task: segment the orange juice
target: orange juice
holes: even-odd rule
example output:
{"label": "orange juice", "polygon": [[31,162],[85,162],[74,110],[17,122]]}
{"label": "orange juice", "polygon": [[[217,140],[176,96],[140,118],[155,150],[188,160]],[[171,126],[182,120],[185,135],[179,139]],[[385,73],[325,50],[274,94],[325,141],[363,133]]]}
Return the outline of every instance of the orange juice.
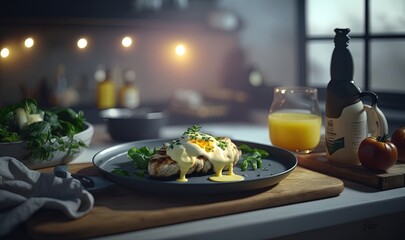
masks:
{"label": "orange juice", "polygon": [[313,114],[307,113],[281,112],[277,112],[269,114],[268,119],[269,130],[270,134],[270,138],[273,145],[281,147],[289,150],[301,152],[308,152],[313,149],[317,146],[320,140],[320,134],[322,119],[321,121],[321,116]]}

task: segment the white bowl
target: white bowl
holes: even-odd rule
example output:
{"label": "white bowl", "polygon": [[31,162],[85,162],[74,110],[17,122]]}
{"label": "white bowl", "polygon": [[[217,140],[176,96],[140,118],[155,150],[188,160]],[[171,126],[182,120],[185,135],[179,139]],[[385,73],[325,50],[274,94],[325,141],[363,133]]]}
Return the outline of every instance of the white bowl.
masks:
{"label": "white bowl", "polygon": [[[16,158],[20,161],[30,169],[36,169],[49,167],[56,166],[62,164],[66,164],[72,161],[78,157],[83,152],[84,148],[82,146],[78,153],[72,154],[68,154],[68,152],[63,152],[59,151],[53,152],[53,156],[50,158],[45,160],[33,159],[23,159],[29,152],[26,142],[16,142],[14,143],[0,143],[0,157],[7,156]],[[87,128],[81,132],[74,135],[74,138],[83,141],[88,147],[90,144],[94,133],[94,129],[91,124],[86,122]],[[67,136],[62,139],[67,140]]]}

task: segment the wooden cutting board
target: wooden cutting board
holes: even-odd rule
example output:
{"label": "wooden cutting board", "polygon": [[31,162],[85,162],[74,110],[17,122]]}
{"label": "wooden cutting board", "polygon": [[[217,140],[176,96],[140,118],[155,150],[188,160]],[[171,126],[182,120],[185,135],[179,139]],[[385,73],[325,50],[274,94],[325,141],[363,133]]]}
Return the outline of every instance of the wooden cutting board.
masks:
{"label": "wooden cutting board", "polygon": [[[45,210],[40,211],[27,221],[26,226],[30,236],[37,239],[55,238],[60,239],[69,239],[86,238],[126,232],[207,218],[266,208],[336,196],[343,192],[344,186],[341,180],[299,167],[297,167],[288,177],[275,186],[266,189],[229,194],[185,196],[151,193],[130,190],[117,186],[100,193],[94,194],[95,200],[95,205],[91,212],[81,219],[69,220],[60,213],[55,211]],[[70,165],[71,171],[91,175],[98,175],[97,170],[89,164]],[[44,172],[51,172],[53,169],[45,169]]]}
{"label": "wooden cutting board", "polygon": [[403,187],[405,186],[405,163],[399,162],[395,165],[386,171],[378,172],[369,170],[365,168],[361,165],[355,165],[349,166],[337,165],[328,161],[327,160],[325,151],[324,153],[315,153],[306,155],[298,156],[300,166],[319,172],[332,176],[349,180],[372,187],[379,190],[384,190],[396,188]]}

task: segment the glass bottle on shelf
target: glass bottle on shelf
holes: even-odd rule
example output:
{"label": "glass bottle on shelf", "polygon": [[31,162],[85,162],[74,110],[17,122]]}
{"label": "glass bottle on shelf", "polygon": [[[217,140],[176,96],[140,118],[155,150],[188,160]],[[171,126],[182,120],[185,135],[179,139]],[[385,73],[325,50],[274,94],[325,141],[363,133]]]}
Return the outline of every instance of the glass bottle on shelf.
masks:
{"label": "glass bottle on shelf", "polygon": [[62,101],[62,98],[67,88],[67,82],[65,74],[65,66],[64,64],[60,64],[57,68],[56,71],[56,77],[54,83],[54,100],[53,104],[55,105],[59,105]]}
{"label": "glass bottle on shelf", "polygon": [[100,109],[112,108],[116,106],[116,90],[115,85],[111,78],[110,70],[98,69],[95,74],[95,78],[98,83],[97,84],[96,96],[97,102],[97,108]]}
{"label": "glass bottle on shelf", "polygon": [[139,98],[139,91],[136,85],[135,84],[136,75],[134,71],[132,70],[126,70],[124,73],[124,82],[120,90],[120,105],[121,107],[133,109],[139,106],[140,99]]}

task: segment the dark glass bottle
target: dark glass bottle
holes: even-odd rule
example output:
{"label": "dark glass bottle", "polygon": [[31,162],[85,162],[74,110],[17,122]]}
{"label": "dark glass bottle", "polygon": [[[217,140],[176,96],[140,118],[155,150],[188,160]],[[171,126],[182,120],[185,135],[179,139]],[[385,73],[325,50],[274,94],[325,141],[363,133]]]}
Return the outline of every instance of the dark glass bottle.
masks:
{"label": "dark glass bottle", "polygon": [[[332,56],[330,69],[331,79],[327,87],[326,102],[325,137],[327,157],[331,161],[344,164],[358,164],[359,162],[357,154],[360,143],[371,132],[375,135],[380,135],[388,132],[388,127],[384,116],[377,106],[377,95],[372,92],[362,92],[355,84],[353,78],[354,68],[352,56],[348,48],[349,41],[350,39],[348,35],[351,29],[335,29],[336,34],[334,39],[335,47]],[[372,102],[371,106],[363,104],[361,99],[366,96],[371,97]]]}
{"label": "dark glass bottle", "polygon": [[331,79],[327,86],[326,115],[330,117],[338,118],[345,107],[356,103],[360,101],[360,89],[355,85],[353,80],[354,68],[352,56],[348,48],[349,41],[350,39],[348,35],[351,29],[335,29],[336,34],[334,39],[335,47],[332,56],[330,70]]}

